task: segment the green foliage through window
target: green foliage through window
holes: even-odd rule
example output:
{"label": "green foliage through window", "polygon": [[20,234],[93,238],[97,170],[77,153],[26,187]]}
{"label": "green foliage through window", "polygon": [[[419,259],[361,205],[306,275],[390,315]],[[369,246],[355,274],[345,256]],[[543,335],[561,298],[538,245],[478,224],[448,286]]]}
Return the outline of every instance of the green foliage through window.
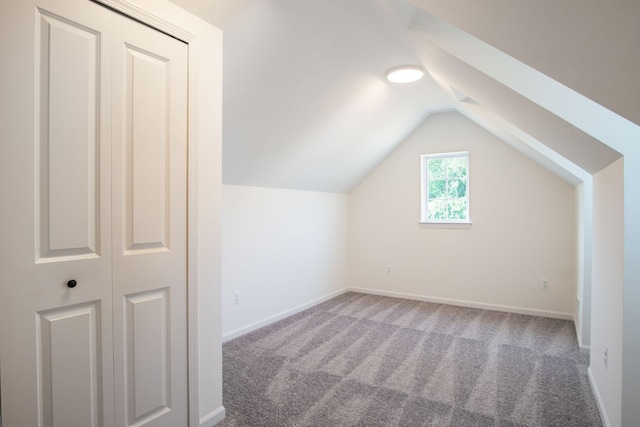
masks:
{"label": "green foliage through window", "polygon": [[423,155],[423,177],[426,188],[423,210],[423,220],[430,221],[468,221],[468,153],[460,153],[437,155]]}

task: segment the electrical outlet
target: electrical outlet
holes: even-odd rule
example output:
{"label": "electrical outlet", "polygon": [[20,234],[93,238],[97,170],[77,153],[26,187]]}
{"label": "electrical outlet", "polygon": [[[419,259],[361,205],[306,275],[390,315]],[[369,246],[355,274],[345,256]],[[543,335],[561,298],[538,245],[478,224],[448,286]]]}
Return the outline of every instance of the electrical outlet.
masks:
{"label": "electrical outlet", "polygon": [[234,293],[234,305],[239,305],[240,303],[240,294],[238,290],[237,289]]}
{"label": "electrical outlet", "polygon": [[392,270],[391,269],[391,265],[387,265],[386,268],[386,274],[389,274],[387,275],[391,274]]}
{"label": "electrical outlet", "polygon": [[606,369],[608,369],[608,347],[606,346],[604,347],[603,358],[604,364]]}
{"label": "electrical outlet", "polygon": [[541,289],[544,290],[549,290],[549,279],[544,277],[542,278],[541,279]]}

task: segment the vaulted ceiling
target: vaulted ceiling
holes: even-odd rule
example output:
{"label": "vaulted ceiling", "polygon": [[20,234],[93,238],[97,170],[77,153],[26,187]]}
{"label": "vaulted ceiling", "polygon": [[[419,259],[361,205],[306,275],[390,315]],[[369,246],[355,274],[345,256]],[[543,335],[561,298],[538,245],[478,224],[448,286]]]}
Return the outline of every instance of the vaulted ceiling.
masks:
{"label": "vaulted ceiling", "polygon": [[[455,109],[573,185],[606,166],[621,155],[612,148],[626,128],[637,136],[640,122],[640,86],[635,80],[640,73],[640,55],[636,52],[640,36],[640,2],[629,0],[606,2],[598,0],[540,1],[488,0],[484,2],[428,0],[172,0],[224,30],[223,131],[223,183],[347,193],[407,137],[430,114]],[[386,70],[404,64],[418,64],[428,71],[427,78],[402,86],[385,81]]]}

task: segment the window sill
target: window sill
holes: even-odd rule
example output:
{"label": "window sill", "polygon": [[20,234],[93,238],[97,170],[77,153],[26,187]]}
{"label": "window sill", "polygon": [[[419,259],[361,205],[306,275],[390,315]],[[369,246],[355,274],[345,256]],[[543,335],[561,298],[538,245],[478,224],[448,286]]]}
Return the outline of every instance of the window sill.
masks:
{"label": "window sill", "polygon": [[420,221],[419,224],[421,228],[431,228],[454,229],[463,229],[470,228],[472,224],[469,220],[469,222],[426,222]]}

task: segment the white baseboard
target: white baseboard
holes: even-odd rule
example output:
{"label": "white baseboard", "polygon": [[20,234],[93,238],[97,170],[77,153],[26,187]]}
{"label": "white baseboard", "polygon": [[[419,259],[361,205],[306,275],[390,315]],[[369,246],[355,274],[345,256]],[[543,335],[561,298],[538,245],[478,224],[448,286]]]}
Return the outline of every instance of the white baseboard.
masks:
{"label": "white baseboard", "polygon": [[275,322],[284,318],[305,310],[330,299],[349,291],[349,288],[344,288],[324,296],[305,303],[293,308],[248,325],[223,334],[222,337],[222,343],[226,342],[238,337]]}
{"label": "white baseboard", "polygon": [[459,306],[512,313],[529,315],[568,320],[573,320],[573,313],[567,313],[527,308],[475,302],[462,300],[434,297],[424,295],[412,294],[390,291],[356,287],[349,287],[348,291],[364,293],[401,298],[430,302]]}
{"label": "white baseboard", "polygon": [[200,418],[199,423],[199,427],[212,427],[219,423],[224,419],[226,414],[224,406],[220,406],[220,407],[216,409],[208,414]]}
{"label": "white baseboard", "polygon": [[574,326],[575,324],[576,335],[580,352],[581,354],[590,355],[590,346],[585,345],[582,343],[582,339],[581,336],[582,336],[577,320],[575,314],[573,316]]}
{"label": "white baseboard", "polygon": [[606,410],[604,406],[604,403],[602,399],[596,384],[594,380],[591,368],[589,367],[587,370],[587,376],[593,393],[595,398],[600,417],[604,427],[611,427]]}
{"label": "white baseboard", "polygon": [[580,340],[578,340],[579,348],[580,353],[586,355],[590,355],[590,346],[587,346],[580,343]]}
{"label": "white baseboard", "polygon": [[[248,333],[314,306],[349,291],[386,296],[453,305],[474,308],[529,315],[561,319],[566,320],[574,320],[574,315],[571,313],[567,313],[518,307],[484,303],[453,299],[435,297],[374,289],[355,287],[347,287],[287,310],[261,320],[223,334],[222,339],[223,343]],[[589,352],[589,347],[585,347],[581,346],[581,351]]]}

